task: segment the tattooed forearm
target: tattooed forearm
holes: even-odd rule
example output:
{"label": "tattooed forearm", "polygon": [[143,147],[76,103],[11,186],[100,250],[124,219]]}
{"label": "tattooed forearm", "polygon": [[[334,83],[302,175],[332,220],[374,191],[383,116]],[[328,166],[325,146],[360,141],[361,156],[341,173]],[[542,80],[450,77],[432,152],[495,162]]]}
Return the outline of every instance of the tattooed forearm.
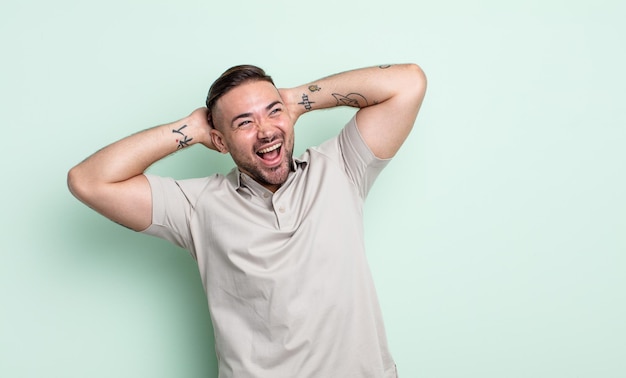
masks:
{"label": "tattooed forearm", "polygon": [[184,125],[178,129],[176,129],[172,130],[172,133],[180,134],[181,138],[175,140],[178,144],[177,149],[181,149],[185,147],[189,146],[189,142],[193,140],[193,138],[189,137],[182,132],[181,130],[182,130],[188,126]]}
{"label": "tattooed forearm", "polygon": [[311,103],[312,104],[316,103],[311,101],[310,101],[307,95],[303,93],[302,98],[302,102],[297,103],[300,105],[303,105],[306,110],[309,111],[312,109]]}
{"label": "tattooed forearm", "polygon": [[362,95],[357,93],[350,93],[346,95],[342,95],[337,93],[333,93],[332,96],[337,100],[337,106],[348,106],[360,108],[368,106],[368,102],[366,98]]}
{"label": "tattooed forearm", "polygon": [[311,85],[307,88],[312,92],[316,92],[321,90],[321,88],[317,85]]}

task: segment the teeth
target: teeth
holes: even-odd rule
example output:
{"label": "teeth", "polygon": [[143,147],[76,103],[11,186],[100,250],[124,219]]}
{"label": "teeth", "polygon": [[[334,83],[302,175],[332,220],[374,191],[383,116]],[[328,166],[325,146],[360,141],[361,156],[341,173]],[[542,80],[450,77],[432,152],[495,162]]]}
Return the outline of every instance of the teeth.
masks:
{"label": "teeth", "polygon": [[281,143],[277,143],[279,144],[274,145],[258,151],[258,153],[263,154],[270,152],[278,148],[283,144]]}

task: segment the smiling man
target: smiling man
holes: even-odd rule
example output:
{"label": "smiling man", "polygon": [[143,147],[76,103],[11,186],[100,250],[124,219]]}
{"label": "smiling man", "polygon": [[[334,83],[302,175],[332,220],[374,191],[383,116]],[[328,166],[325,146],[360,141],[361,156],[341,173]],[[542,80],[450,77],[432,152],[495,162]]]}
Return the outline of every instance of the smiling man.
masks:
{"label": "smiling man", "polygon": [[[213,145],[223,153],[229,152],[239,170],[274,192],[285,182],[291,169],[294,140],[293,123],[280,94],[270,78],[262,71],[255,67],[235,67],[224,74],[212,87],[207,100],[207,107],[211,108],[211,123],[214,128],[211,133]],[[245,81],[234,88],[230,88],[233,80],[238,83],[252,74],[258,75],[258,79]],[[226,83],[231,84],[226,88],[222,88]]]}
{"label": "smiling man", "polygon": [[[226,71],[211,85],[206,105],[183,119],[137,133],[103,148],[69,171],[68,182],[72,194],[97,211],[126,227],[165,239],[190,251],[198,264],[214,326],[220,377],[343,377],[397,377],[396,367],[388,348],[381,313],[365,254],[362,206],[373,181],[402,144],[412,128],[425,93],[426,79],[420,68],[413,64],[363,68],[342,73],[294,88],[278,89],[262,69],[254,66],[237,66]],[[151,164],[180,149],[199,143],[222,153],[229,153],[236,166],[229,174],[180,181],[143,173]],[[336,137],[308,150],[298,158],[293,158],[294,124],[301,115],[309,111],[345,105],[360,108]]]}

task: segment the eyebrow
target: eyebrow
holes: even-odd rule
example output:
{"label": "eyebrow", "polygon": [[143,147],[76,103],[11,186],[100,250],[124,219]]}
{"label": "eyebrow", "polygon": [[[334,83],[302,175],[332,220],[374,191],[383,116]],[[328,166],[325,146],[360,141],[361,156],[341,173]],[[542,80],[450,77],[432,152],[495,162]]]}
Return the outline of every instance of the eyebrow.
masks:
{"label": "eyebrow", "polygon": [[[241,118],[245,118],[253,116],[251,115],[253,114],[249,112],[247,113],[243,113],[236,116],[231,120],[231,125],[237,120]],[[277,100],[276,100],[265,107],[265,110],[268,111],[273,108],[276,104],[282,104],[282,102]]]}

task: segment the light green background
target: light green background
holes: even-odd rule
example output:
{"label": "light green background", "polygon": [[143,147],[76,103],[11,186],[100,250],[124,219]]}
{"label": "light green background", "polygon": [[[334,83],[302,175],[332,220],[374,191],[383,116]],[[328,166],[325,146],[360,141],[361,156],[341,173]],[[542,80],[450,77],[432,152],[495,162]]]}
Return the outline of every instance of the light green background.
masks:
{"label": "light green background", "polygon": [[[429,90],[413,133],[373,189],[366,208],[367,249],[386,320],[390,345],[403,378],[420,377],[626,377],[626,239],[625,232],[626,94],[626,6],[620,1],[333,1],[125,1],[4,1],[0,7],[1,51],[1,120],[3,124],[0,286],[0,377],[217,377],[212,335],[206,302],[195,265],[187,253],[162,241],[128,231],[97,215],[71,197],[65,186],[66,170],[103,145],[141,129],[180,118],[203,103],[209,85],[218,74],[233,64],[252,63],[266,68],[280,86],[296,85],[349,68],[396,62],[418,62],[428,74]],[[198,147],[178,154],[155,166],[152,171],[181,178],[228,171],[230,160]],[[297,129],[298,151],[335,133],[352,111],[332,110],[303,116]]]}

